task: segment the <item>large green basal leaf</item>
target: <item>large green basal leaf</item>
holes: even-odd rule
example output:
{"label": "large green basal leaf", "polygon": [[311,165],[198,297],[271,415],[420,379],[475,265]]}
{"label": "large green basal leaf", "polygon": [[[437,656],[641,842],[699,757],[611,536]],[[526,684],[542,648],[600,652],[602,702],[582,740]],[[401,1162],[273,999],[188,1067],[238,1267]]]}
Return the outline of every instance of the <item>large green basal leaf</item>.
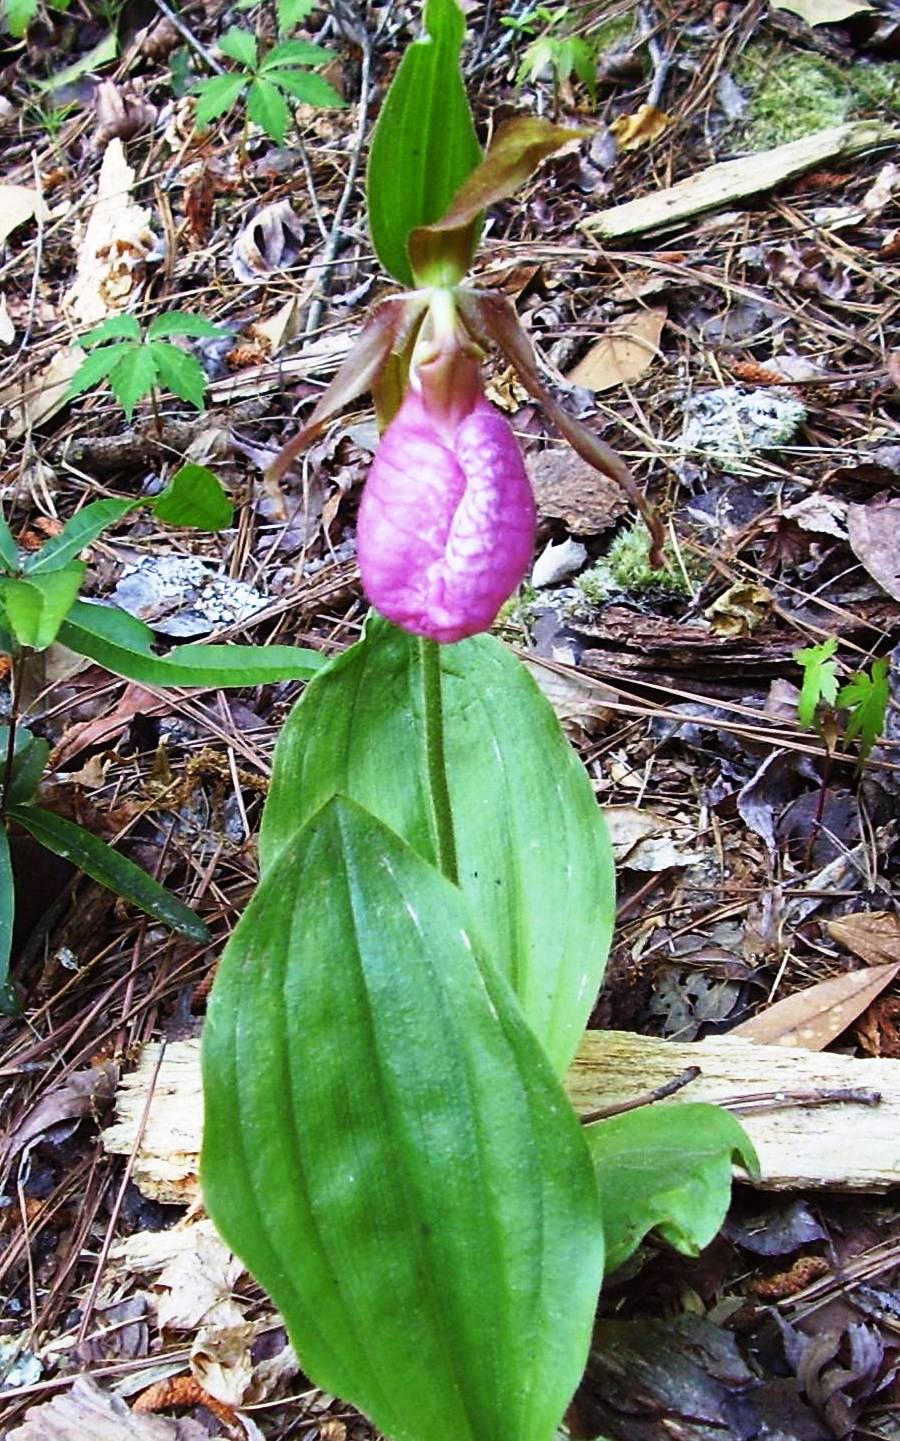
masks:
{"label": "large green basal leaf", "polygon": [[[513,987],[529,1021],[561,1076],[573,1057],[601,982],[614,919],[614,866],[604,823],[585,771],[564,736],[550,704],[515,656],[497,639],[484,635],[440,648],[447,776],[454,821],[459,880],[487,954]],[[362,640],[319,672],[284,726],[276,752],[273,781],[262,824],[260,860],[264,871],[288,839],[333,793],[347,794],[387,823],[428,860],[437,863],[437,831],[429,777],[429,719],[424,702],[423,643],[372,614]]]}
{"label": "large green basal leaf", "polygon": [[[366,189],[368,214],[374,248],[386,270],[406,287],[415,281],[406,247],[411,233],[416,228],[441,219],[457,191],[482,158],[458,59],[465,35],[465,18],[456,0],[424,0],[424,34],[407,48],[381,109],[371,142]],[[455,283],[463,276],[470,253],[455,274],[444,277],[446,283]],[[470,250],[475,247],[476,229],[470,235]]]}
{"label": "large green basal leaf", "polygon": [[602,1234],[597,1190],[581,1127],[508,988],[472,947],[465,904],[458,890],[378,821],[347,800],[335,798],[287,844],[248,908],[219,966],[203,1038],[205,1115],[202,1179],[204,1198],[217,1228],[274,1299],[310,1379],[361,1408],[395,1441],[551,1441],[585,1363],[602,1267]]}

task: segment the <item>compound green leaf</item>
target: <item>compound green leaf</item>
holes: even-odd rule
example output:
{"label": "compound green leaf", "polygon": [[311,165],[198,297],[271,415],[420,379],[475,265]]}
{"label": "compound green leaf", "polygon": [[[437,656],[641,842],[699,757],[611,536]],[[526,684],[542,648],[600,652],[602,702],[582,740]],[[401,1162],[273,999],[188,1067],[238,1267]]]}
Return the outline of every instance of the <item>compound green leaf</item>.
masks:
{"label": "compound green leaf", "polygon": [[256,37],[252,32],[239,27],[232,27],[218,40],[218,47],[221,53],[234,60],[243,66],[245,70],[252,71],[256,69],[258,52]]}
{"label": "compound green leaf", "polygon": [[18,643],[36,650],[44,650],[53,643],[65,618],[77,597],[86,568],[81,562],[73,562],[62,568],[26,578],[0,578],[0,595],[8,622]]}
{"label": "compound green leaf", "polygon": [[202,367],[196,358],[177,346],[161,340],[153,340],[148,346],[160,382],[174,394],[192,404],[199,410],[203,410],[207,379]]}
{"label": "compound green leaf", "polygon": [[736,1119],[724,1108],[702,1103],[677,1103],[644,1107],[585,1127],[585,1134],[594,1163],[601,1199],[608,1271],[627,1260],[651,1229],[684,1254],[695,1256],[714,1239],[725,1218],[730,1203],[733,1158],[754,1175],[758,1174],[758,1161],[752,1143]]}
{"label": "compound green leaf", "polygon": [[251,646],[220,644],[178,646],[163,657],[154,653],[155,635],[143,622],[113,607],[76,601],[61,629],[59,638],[64,645],[102,665],[115,674],[145,685],[220,688],[253,686],[291,679],[307,679],[323,666],[323,658],[315,651],[289,646]]}
{"label": "compound green leaf", "polygon": [[232,524],[234,507],[215,474],[206,467],[189,462],[178,470],[166,488],[152,502],[154,512],[159,520],[171,525],[196,527],[211,531],[221,530]]}
{"label": "compound green leaf", "polygon": [[301,102],[321,108],[344,108],[346,103],[334,88],[323,76],[309,71],[297,70],[272,70],[267,72],[267,79]]}
{"label": "compound green leaf", "polygon": [[149,341],[173,335],[178,335],[199,338],[216,338],[229,334],[228,328],[215,325],[205,317],[195,313],[175,310],[157,316],[149,325],[147,333]]}
{"label": "compound green leaf", "polygon": [[151,347],[142,345],[128,345],[118,362],[109,373],[109,382],[128,420],[132,418],[136,404],[149,393],[156,382],[156,367]]}
{"label": "compound green leaf", "polygon": [[197,88],[198,97],[195,114],[195,122],[198,127],[202,128],[232,109],[247,83],[248,78],[245,73],[233,73],[215,76],[203,81]]}
{"label": "compound green leaf", "polygon": [[[496,639],[486,635],[441,648],[445,765],[454,821],[458,876],[487,953],[513,987],[530,1022],[561,1075],[572,1059],[601,981],[615,914],[613,860],[603,820],[583,766],[566,740],[550,705],[520,662]],[[438,842],[429,758],[433,729],[425,704],[422,643],[372,613],[361,641],[321,671],[285,724],[276,751],[273,781],[262,824],[259,859],[265,871],[300,826],[334,793],[347,794],[384,821],[431,863],[437,862]]]}
{"label": "compound green leaf", "polygon": [[113,369],[129,354],[138,347],[130,342],[124,341],[117,344],[109,345],[87,355],[70,381],[67,393],[67,399],[71,399],[93,387],[108,377]]}
{"label": "compound green leaf", "polygon": [[140,326],[135,316],[130,314],[123,314],[108,317],[99,325],[83,335],[79,343],[83,348],[88,349],[112,339],[124,339],[138,342],[141,338]]}
{"label": "compound green leaf", "polygon": [[202,1179],[204,1199],[217,1228],[269,1293],[284,1318],[303,1367],[314,1383],[354,1403],[395,1441],[551,1441],[586,1360],[602,1266],[602,1238],[597,1191],[580,1126],[506,984],[479,958],[461,894],[392,832],[351,802],[336,797],[289,842],[249,906],[220,962],[203,1038],[205,1109]]}
{"label": "compound green leaf", "polygon": [[248,96],[248,114],[250,119],[257,124],[279,145],[283,144],[287,130],[291,121],[291,112],[283,96],[275,84],[264,78],[256,78],[251,85]]}
{"label": "compound green leaf", "polygon": [[23,37],[38,11],[38,0],[5,0],[3,15],[4,22],[10,34],[17,38]]}
{"label": "compound green leaf", "polygon": [[367,204],[373,245],[385,269],[405,286],[413,286],[414,279],[406,244],[412,231],[442,218],[458,189],[482,159],[460,67],[460,55],[465,33],[465,19],[456,0],[425,0],[425,34],[408,47],[386,96],[373,134],[367,174]]}
{"label": "compound green leaf", "polygon": [[266,56],[261,67],[264,72],[274,68],[300,66],[320,66],[338,58],[335,51],[301,39],[282,42],[273,47]]}
{"label": "compound green leaf", "polygon": [[146,913],[195,940],[208,940],[207,927],[190,909],[146,872],[87,830],[55,814],[32,805],[16,805],[9,808],[8,815],[26,830],[41,844]]}

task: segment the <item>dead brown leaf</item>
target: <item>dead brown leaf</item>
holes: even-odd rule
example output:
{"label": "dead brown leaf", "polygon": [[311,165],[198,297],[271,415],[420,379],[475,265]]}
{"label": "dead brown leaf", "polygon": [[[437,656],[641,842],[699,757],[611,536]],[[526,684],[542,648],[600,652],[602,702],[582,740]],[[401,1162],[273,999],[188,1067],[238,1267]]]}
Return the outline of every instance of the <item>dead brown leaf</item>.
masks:
{"label": "dead brown leaf", "polygon": [[135,171],[127,162],[122,141],[116,138],[107,144],[100,172],[97,197],[91,208],[87,226],[79,241],[76,281],[64,298],[63,304],[76,321],[84,325],[94,325],[108,316],[133,307],[144,288],[147,261],[161,257],[160,243],[150,227],[150,211],[135,202],[131,194],[135,181]]}
{"label": "dead brown leaf", "polygon": [[645,103],[633,114],[620,116],[608,127],[615,137],[621,150],[628,151],[637,149],[649,144],[665,132],[671,122],[670,117],[656,107]]}
{"label": "dead brown leaf", "polygon": [[190,1419],[173,1419],[135,1414],[120,1398],[103,1391],[90,1377],[78,1376],[68,1392],[28,1409],[23,1424],[7,1433],[7,1441],[87,1441],[166,1441],[211,1441],[209,1430]]}
{"label": "dead brown leaf", "polygon": [[38,215],[47,217],[47,207],[36,190],[28,186],[0,183],[0,245],[4,242],[15,228]]}
{"label": "dead brown leaf", "polygon": [[14,1157],[30,1142],[61,1122],[79,1120],[85,1116],[97,1112],[103,1103],[111,1099],[115,1092],[118,1076],[118,1066],[111,1062],[75,1072],[62,1084],[52,1089],[41,1098],[10,1137],[7,1144],[7,1156]]}
{"label": "dead brown leaf", "polygon": [[664,306],[640,310],[618,322],[619,330],[600,339],[566,377],[570,382],[596,392],[604,391],[639,379],[651,366],[658,353],[660,337],[667,318],[667,312]]}
{"label": "dead brown leaf", "polygon": [[257,213],[238,235],[233,245],[231,256],[232,268],[238,280],[248,284],[256,284],[273,273],[295,264],[301,252],[305,230],[304,224],[287,199],[266,206]]}
{"label": "dead brown leaf", "polygon": [[112,80],[104,80],[97,87],[94,100],[96,119],[96,128],[91,139],[91,148],[101,152],[113,138],[128,140],[145,128],[153,125],[158,115],[157,107],[148,101],[144,95],[143,82],[137,78],[130,82],[118,85]]}
{"label": "dead brown leaf", "polygon": [[827,922],[827,928],[832,938],[865,961],[870,966],[900,962],[900,918],[892,912],[858,912]]}
{"label": "dead brown leaf", "polygon": [[549,448],[529,456],[527,465],[540,518],[561,520],[571,535],[596,535],[612,528],[628,508],[627,501],[617,483],[600,474],[567,446],[563,449]]}
{"label": "dead brown leaf", "polygon": [[778,10],[785,10],[799,17],[812,27],[825,24],[839,24],[854,15],[870,11],[872,7],[867,0],[771,0],[772,8]]}
{"label": "dead brown leaf", "polygon": [[732,1029],[729,1034],[762,1044],[799,1048],[815,1051],[822,1050],[845,1031],[896,976],[900,968],[900,959],[887,964],[879,965],[833,977],[783,999],[756,1016]]}
{"label": "dead brown leaf", "polygon": [[888,500],[877,500],[864,505],[852,504],[847,507],[847,522],[851,549],[874,580],[894,599],[900,601],[900,499]]}
{"label": "dead brown leaf", "polygon": [[764,587],[747,581],[735,583],[705,610],[704,615],[708,619],[715,634],[736,639],[749,636],[765,618],[772,601],[771,592]]}
{"label": "dead brown leaf", "polygon": [[74,724],[68,728],[52,753],[51,768],[55,770],[63,769],[71,759],[87,748],[102,744],[108,745],[121,735],[137,714],[146,715],[165,714],[170,708],[170,704],[137,684],[133,683],[127,685],[114,709],[107,714]]}

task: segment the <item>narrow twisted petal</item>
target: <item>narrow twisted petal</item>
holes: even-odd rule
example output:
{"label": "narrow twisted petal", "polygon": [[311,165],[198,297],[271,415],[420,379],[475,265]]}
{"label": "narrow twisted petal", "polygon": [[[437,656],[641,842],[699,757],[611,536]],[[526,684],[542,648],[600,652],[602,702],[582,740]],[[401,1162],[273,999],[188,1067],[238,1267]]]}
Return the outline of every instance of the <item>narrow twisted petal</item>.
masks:
{"label": "narrow twisted petal", "polygon": [[358,555],[364,586],[371,603],[393,622],[412,632],[447,644],[489,628],[505,600],[522,580],[533,555],[536,510],[521,453],[508,422],[480,394],[455,426],[440,423],[428,412],[420,394],[411,390],[381,441],[363,494],[358,521]]}

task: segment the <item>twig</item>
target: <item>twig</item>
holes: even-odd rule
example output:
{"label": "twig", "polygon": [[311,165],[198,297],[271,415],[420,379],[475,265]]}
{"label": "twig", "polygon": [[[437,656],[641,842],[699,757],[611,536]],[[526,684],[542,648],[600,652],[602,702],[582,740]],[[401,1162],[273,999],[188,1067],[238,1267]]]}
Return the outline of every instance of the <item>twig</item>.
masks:
{"label": "twig", "polygon": [[623,1102],[616,1102],[580,1115],[582,1125],[605,1119],[643,1107],[664,1099],[674,1094],[699,1077],[702,1068],[693,1064],[671,1079],[650,1091]]}
{"label": "twig", "polygon": [[671,64],[671,54],[665,51],[656,35],[656,29],[647,6],[640,6],[638,13],[641,36],[645,39],[653,70],[653,76],[646,103],[658,109],[666,85]]}
{"label": "twig", "polygon": [[331,290],[334,272],[331,268],[336,256],[341,237],[343,224],[356,184],[360,167],[368,118],[368,110],[371,64],[371,45],[365,30],[360,30],[359,41],[362,53],[360,84],[359,109],[350,162],[344,188],[335,211],[331,229],[325,244],[321,263],[324,268],[319,294],[311,300],[305,324],[305,335],[310,335],[318,329],[324,308]]}
{"label": "twig", "polygon": [[792,1091],[788,1090],[761,1092],[752,1095],[716,1098],[716,1104],[730,1110],[744,1112],[756,1110],[770,1110],[785,1107],[800,1106],[809,1108],[838,1103],[852,1103],[870,1106],[879,1105],[883,1099],[880,1092],[863,1088],[823,1088],[809,1091]]}

